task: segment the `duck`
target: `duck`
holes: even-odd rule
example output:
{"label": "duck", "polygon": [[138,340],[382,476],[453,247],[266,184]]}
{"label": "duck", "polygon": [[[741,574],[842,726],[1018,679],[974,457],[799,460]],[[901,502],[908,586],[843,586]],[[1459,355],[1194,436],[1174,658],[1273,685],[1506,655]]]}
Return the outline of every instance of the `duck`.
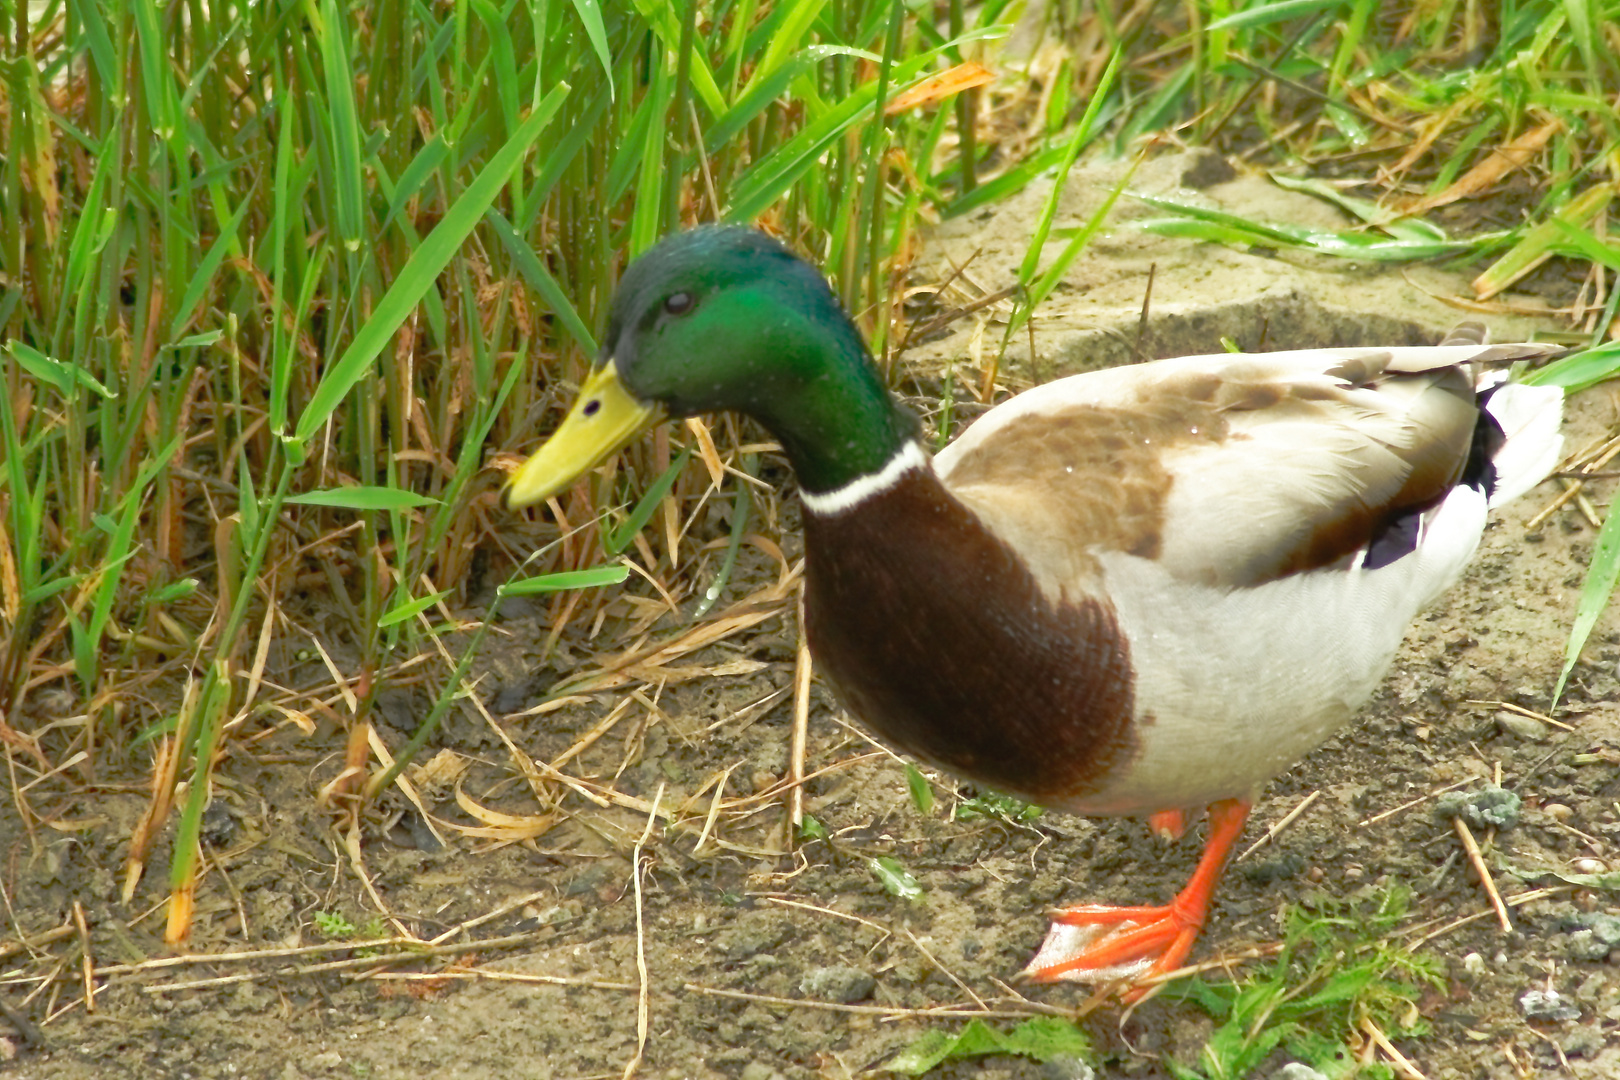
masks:
{"label": "duck", "polygon": [[1024,975],[1035,981],[1101,982],[1138,995],[1186,963],[1234,846],[1262,786],[1347,724],[1381,684],[1409,623],[1462,575],[1493,509],[1543,481],[1561,457],[1561,390],[1506,381],[1504,364],[1558,353],[1546,344],[1487,344],[1478,324],[1466,324],[1439,345],[1338,348],[1190,356],[1083,372],[1027,389],[985,413],[935,456],[925,450],[919,423],[889,392],[859,332],[817,268],[751,226],[704,226],[667,236],[628,266],[612,300],[602,351],[557,431],[510,476],[505,497],[513,509],[544,502],[663,419],[730,411],[758,420],[779,442],[798,483],[805,551],[803,618],[813,661],[843,705],[885,745],[953,776],[1078,816],[1145,816],[1156,833],[1175,837],[1201,812],[1208,832],[1193,876],[1167,904],[1132,906],[1077,904],[1057,910]]}

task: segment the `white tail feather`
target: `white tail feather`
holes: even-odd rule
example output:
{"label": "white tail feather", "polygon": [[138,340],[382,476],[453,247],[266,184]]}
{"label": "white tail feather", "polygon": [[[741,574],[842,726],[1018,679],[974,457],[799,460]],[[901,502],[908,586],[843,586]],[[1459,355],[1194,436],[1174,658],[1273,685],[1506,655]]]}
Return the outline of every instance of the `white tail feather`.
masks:
{"label": "white tail feather", "polygon": [[1503,431],[1504,443],[1493,457],[1497,483],[1490,496],[1490,507],[1497,507],[1523,494],[1547,477],[1556,466],[1563,452],[1563,441],[1561,433],[1563,391],[1557,387],[1508,384],[1497,388],[1490,397],[1485,407]]}

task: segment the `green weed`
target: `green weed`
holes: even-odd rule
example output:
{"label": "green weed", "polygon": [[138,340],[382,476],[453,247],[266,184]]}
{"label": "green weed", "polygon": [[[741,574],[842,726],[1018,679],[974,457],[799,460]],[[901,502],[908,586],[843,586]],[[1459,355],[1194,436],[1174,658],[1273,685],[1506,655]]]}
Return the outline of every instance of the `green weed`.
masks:
{"label": "green weed", "polygon": [[1208,982],[1196,976],[1173,984],[1166,995],[1195,1003],[1216,1019],[1217,1025],[1195,1064],[1169,1062],[1177,1080],[1240,1080],[1251,1075],[1278,1049],[1331,1077],[1393,1077],[1387,1066],[1362,1063],[1350,1052],[1350,1040],[1361,1041],[1365,1023],[1371,1023],[1391,1039],[1423,1036],[1429,1029],[1414,1004],[1425,986],[1443,986],[1440,962],[1394,944],[1390,935],[1406,911],[1407,897],[1403,890],[1391,890],[1370,909],[1358,904],[1334,905],[1315,910],[1292,909],[1288,914],[1283,951],[1264,969],[1233,982]]}
{"label": "green weed", "polygon": [[323,936],[335,939],[341,939],[353,936],[357,933],[358,927],[340,912],[317,911],[312,915],[316,928]]}
{"label": "green weed", "polygon": [[1024,824],[1039,818],[1043,812],[1041,807],[998,792],[984,790],[957,803],[953,810],[952,819],[958,821],[970,821],[978,819],[991,819],[1000,820],[1013,824]]}
{"label": "green weed", "polygon": [[1005,1032],[998,1031],[979,1020],[970,1021],[958,1034],[951,1036],[936,1030],[927,1032],[885,1064],[884,1071],[919,1077],[940,1065],[994,1055],[1024,1056],[1042,1064],[1061,1058],[1088,1060],[1091,1054],[1090,1042],[1085,1034],[1069,1022],[1053,1017],[1035,1017]]}
{"label": "green weed", "polygon": [[934,806],[934,797],[932,787],[928,780],[914,764],[907,762],[905,766],[905,772],[908,791],[912,802],[917,811],[924,816],[930,815]]}
{"label": "green weed", "polygon": [[893,856],[879,856],[868,859],[868,868],[884,889],[892,895],[911,902],[917,902],[923,898],[924,890],[913,875]]}

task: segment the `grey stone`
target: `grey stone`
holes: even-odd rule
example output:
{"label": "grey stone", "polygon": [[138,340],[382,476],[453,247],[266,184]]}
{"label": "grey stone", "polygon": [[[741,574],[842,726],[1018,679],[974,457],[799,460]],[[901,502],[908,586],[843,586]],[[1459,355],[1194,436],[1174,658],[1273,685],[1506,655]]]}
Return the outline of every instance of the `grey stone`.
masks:
{"label": "grey stone", "polygon": [[756,954],[768,951],[780,945],[788,937],[789,928],[786,924],[755,921],[730,925],[716,933],[713,939],[714,945],[728,960],[737,961]]}
{"label": "grey stone", "polygon": [[1573,914],[1563,920],[1563,928],[1569,933],[1568,946],[1570,955],[1577,960],[1598,961],[1605,960],[1613,950],[1620,946],[1620,918],[1599,912]]}
{"label": "grey stone", "polygon": [[1328,1080],[1325,1074],[1307,1065],[1297,1062],[1291,1062],[1284,1065],[1272,1076],[1272,1080]]}
{"label": "grey stone", "polygon": [[1568,951],[1571,958],[1585,961],[1600,962],[1607,959],[1611,950],[1609,946],[1601,942],[1590,929],[1579,929],[1569,933],[1568,944]]}
{"label": "grey stone", "polygon": [[1605,1047],[1605,1035],[1594,1025],[1578,1026],[1561,1040],[1559,1044],[1568,1057],[1588,1058],[1593,1057]]}
{"label": "grey stone", "polygon": [[1599,912],[1584,912],[1571,915],[1565,922],[1566,927],[1588,929],[1593,933],[1594,937],[1608,948],[1620,947],[1620,917]]}
{"label": "grey stone", "polygon": [[1460,817],[1471,827],[1477,829],[1494,828],[1501,832],[1510,829],[1519,822],[1522,801],[1518,795],[1488,782],[1477,790],[1450,792],[1436,800],[1435,814],[1440,820],[1447,821]]}
{"label": "grey stone", "polygon": [[799,990],[808,997],[843,1004],[850,1004],[869,998],[876,986],[876,979],[869,973],[857,968],[839,965],[811,968],[799,982]]}
{"label": "grey stone", "polygon": [[1602,973],[1593,973],[1588,976],[1575,991],[1574,996],[1577,1000],[1588,1006],[1599,1004],[1610,990],[1610,979]]}
{"label": "grey stone", "polygon": [[1515,737],[1529,741],[1544,741],[1549,735],[1549,728],[1540,720],[1502,709],[1495,716],[1496,724],[1502,731]]}
{"label": "grey stone", "polygon": [[1071,1055],[1057,1054],[1043,1062],[1040,1069],[1043,1080],[1095,1080],[1096,1072],[1090,1065]]}
{"label": "grey stone", "polygon": [[1580,1014],[1580,1009],[1566,1000],[1555,990],[1546,990],[1532,989],[1524,992],[1519,998],[1520,1009],[1527,1019],[1563,1021],[1578,1018]]}

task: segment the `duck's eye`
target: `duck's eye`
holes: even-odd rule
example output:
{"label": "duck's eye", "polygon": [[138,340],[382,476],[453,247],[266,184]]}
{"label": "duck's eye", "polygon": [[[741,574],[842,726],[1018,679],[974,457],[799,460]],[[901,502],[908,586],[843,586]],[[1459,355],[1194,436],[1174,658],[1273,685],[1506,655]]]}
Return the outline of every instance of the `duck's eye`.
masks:
{"label": "duck's eye", "polygon": [[694,305],[694,298],[691,293],[682,291],[671,294],[664,302],[664,310],[671,315],[681,315],[689,311]]}

